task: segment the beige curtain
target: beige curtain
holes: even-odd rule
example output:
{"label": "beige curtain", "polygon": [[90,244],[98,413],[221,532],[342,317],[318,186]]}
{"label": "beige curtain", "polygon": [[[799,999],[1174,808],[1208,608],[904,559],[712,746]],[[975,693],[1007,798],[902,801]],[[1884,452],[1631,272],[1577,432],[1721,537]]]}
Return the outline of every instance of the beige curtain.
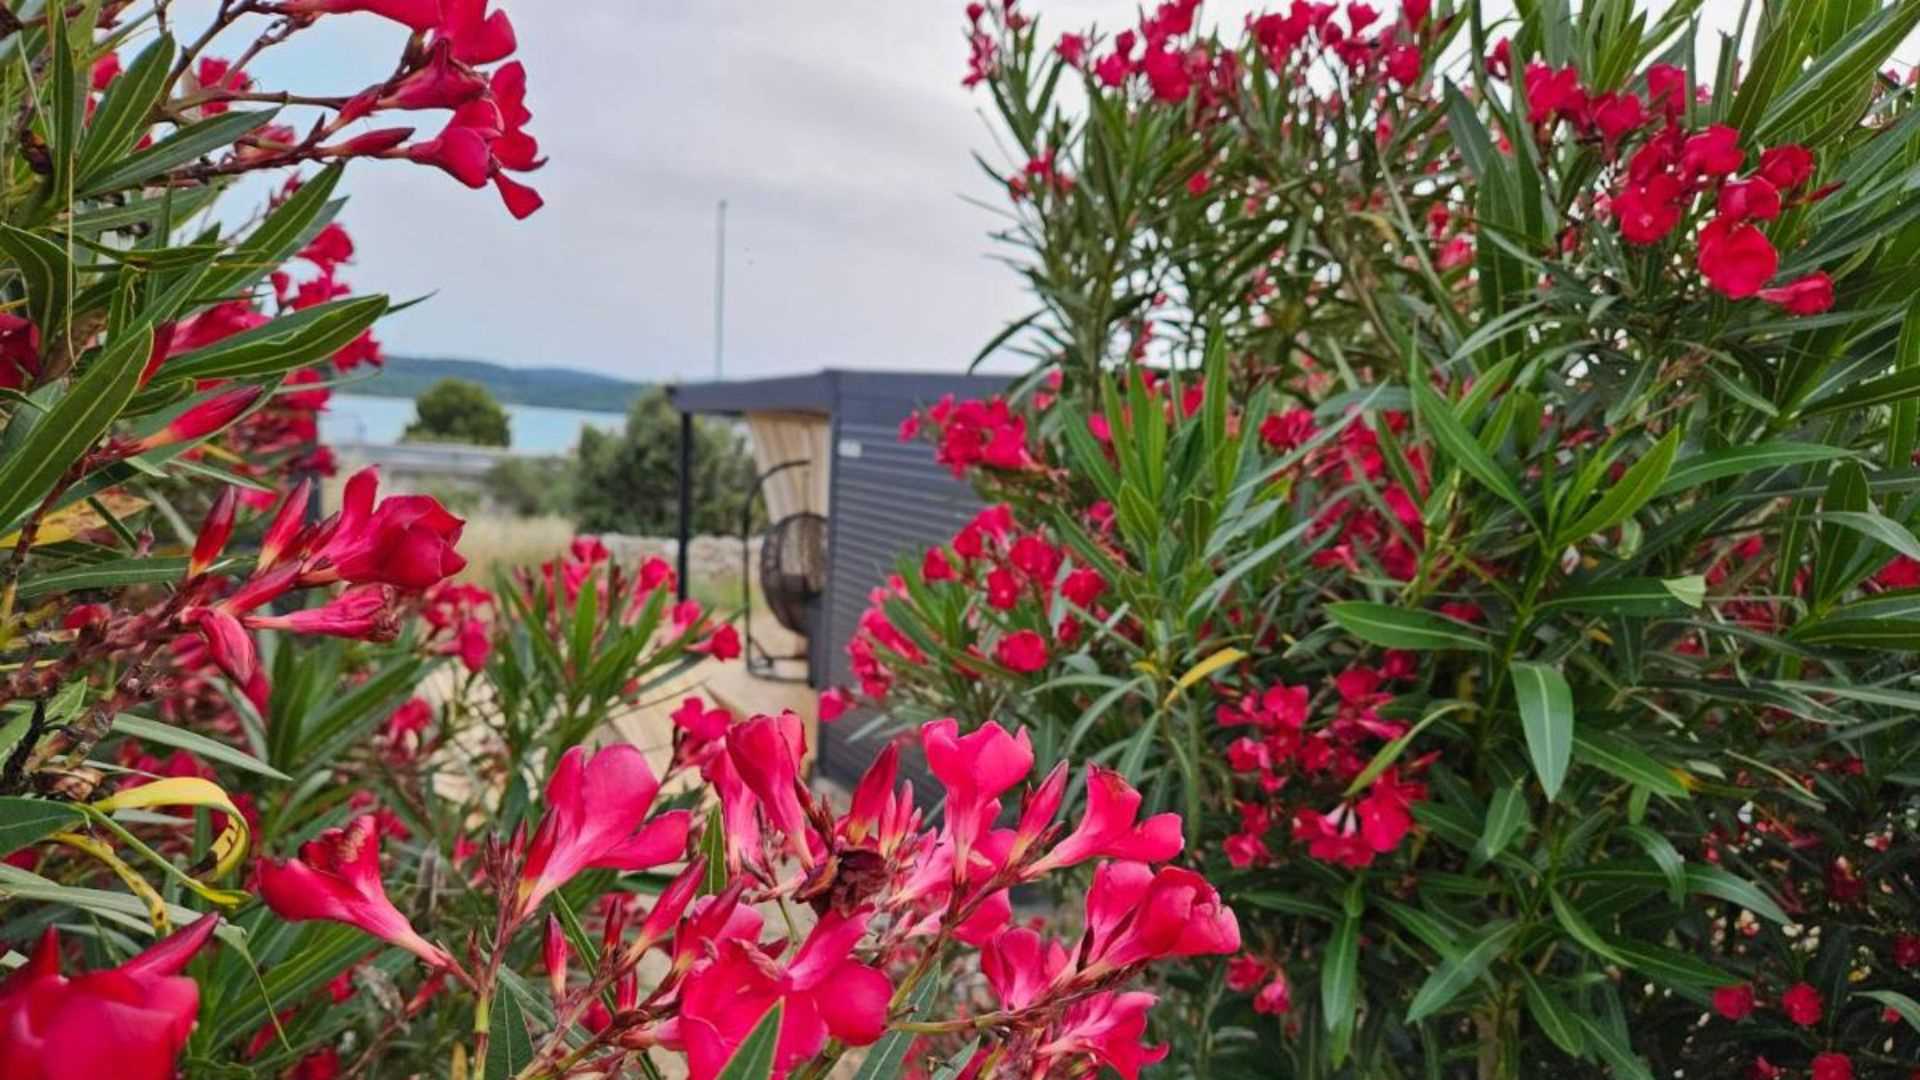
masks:
{"label": "beige curtain", "polygon": [[762,474],[781,464],[798,459],[810,464],[785,470],[768,481],[763,489],[770,523],[804,510],[823,515],[828,512],[831,456],[829,419],[819,414],[780,412],[757,412],[745,417],[757,469]]}

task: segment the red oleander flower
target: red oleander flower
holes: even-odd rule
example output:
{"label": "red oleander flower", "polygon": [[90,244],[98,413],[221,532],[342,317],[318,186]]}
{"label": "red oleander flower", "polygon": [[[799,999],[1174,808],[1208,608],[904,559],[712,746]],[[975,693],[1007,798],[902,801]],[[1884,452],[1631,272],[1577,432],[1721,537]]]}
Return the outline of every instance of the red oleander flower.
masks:
{"label": "red oleander flower", "polygon": [[680,707],[670,715],[674,723],[683,730],[697,743],[710,743],[724,736],[732,722],[732,714],[726,709],[717,707],[709,708],[702,699],[696,696],[684,698]]}
{"label": "red oleander flower", "polygon": [[1814,156],[1805,148],[1794,143],[1769,148],[1762,152],[1758,172],[1781,190],[1788,191],[1798,188],[1809,180],[1814,169]]}
{"label": "red oleander flower", "polygon": [[196,1021],[200,1003],[197,983],[180,973],[217,928],[219,917],[208,913],[118,967],[67,977],[61,973],[57,929],[48,926],[28,962],[0,982],[0,1057],[8,1080],[93,1080],[110,1076],[120,1080],[170,1080]]}
{"label": "red oleander flower", "polygon": [[1055,46],[1055,51],[1068,66],[1080,67],[1084,60],[1087,43],[1085,36],[1078,34],[1067,33],[1061,35]]}
{"label": "red oleander flower", "polygon": [[1651,103],[1660,106],[1670,118],[1684,111],[1687,103],[1688,91],[1687,73],[1684,69],[1675,65],[1663,63],[1652,65],[1645,74]]}
{"label": "red oleander flower", "polygon": [[1851,1060],[1847,1055],[1836,1052],[1823,1052],[1813,1058],[1811,1064],[1811,1080],[1853,1080],[1854,1073]]}
{"label": "red oleander flower", "polygon": [[1285,1015],[1291,1011],[1291,993],[1290,984],[1284,972],[1276,971],[1272,980],[1265,985],[1256,996],[1253,1005],[1255,1012],[1264,1015]]}
{"label": "red oleander flower", "polygon": [[1717,123],[1698,134],[1687,138],[1682,148],[1680,165],[1685,172],[1710,176],[1724,176],[1737,171],[1744,160],[1744,153],[1739,147],[1739,131],[1729,126]]}
{"label": "red oleander flower", "polygon": [[1733,1021],[1743,1020],[1754,1011],[1756,1002],[1754,989],[1751,984],[1744,983],[1736,985],[1723,987],[1714,990],[1712,997],[1713,1008],[1723,1018]]}
{"label": "red oleander flower", "polygon": [[1738,223],[1725,218],[1716,218],[1703,229],[1696,264],[1711,288],[1730,299],[1742,299],[1756,295],[1778,268],[1778,255],[1765,234],[1750,224]]}
{"label": "red oleander flower", "polygon": [[1408,43],[1399,43],[1388,48],[1384,55],[1383,69],[1389,79],[1402,87],[1408,87],[1418,82],[1424,66],[1424,60],[1420,49],[1415,45]]}
{"label": "red oleander flower", "polygon": [[706,654],[719,661],[727,661],[736,659],[742,654],[742,644],[738,629],[732,623],[722,623],[712,629],[702,641],[688,647],[689,651]]}
{"label": "red oleander flower", "polygon": [[1593,103],[1591,112],[1594,125],[1601,133],[1604,145],[1610,154],[1623,138],[1642,127],[1648,122],[1649,116],[1639,96],[1631,92],[1610,93],[1603,95]]}
{"label": "red oleander flower", "polygon": [[1823,1007],[1822,997],[1814,987],[1802,981],[1781,994],[1780,1005],[1783,1011],[1792,1022],[1803,1027],[1810,1027],[1821,1019]]}
{"label": "red oleander flower", "polygon": [[1778,188],[1763,176],[1755,176],[1742,180],[1730,181],[1722,185],[1717,202],[1717,210],[1721,216],[1731,221],[1740,221],[1749,219],[1772,220],[1779,216],[1782,206]]}
{"label": "red oleander flower", "polygon": [[1902,969],[1911,969],[1920,966],[1920,934],[1903,934],[1896,935],[1893,942],[1892,955],[1894,963]]}
{"label": "red oleander flower", "polygon": [[1150,47],[1141,63],[1141,69],[1146,76],[1154,98],[1164,103],[1175,104],[1186,101],[1192,90],[1192,77],[1187,67],[1185,56],[1179,51],[1167,48],[1164,44],[1157,47]]}
{"label": "red oleander flower", "polygon": [[958,580],[959,576],[946,554],[944,548],[936,546],[928,549],[922,560],[921,575],[925,582],[937,582]]}
{"label": "red oleander flower", "polygon": [[1060,594],[1082,609],[1091,609],[1107,587],[1106,579],[1097,571],[1087,566],[1072,570],[1060,584]]}
{"label": "red oleander flower", "polygon": [[518,918],[529,916],[546,896],[589,867],[637,871],[676,860],[684,854],[691,813],[680,809],[647,820],[659,783],[640,749],[626,743],[604,747],[589,760],[584,747],[574,746],[563,755],[546,788],[546,811],[529,845],[515,901]]}
{"label": "red oleander flower", "polygon": [[210,658],[236,684],[246,685],[257,672],[257,654],[253,641],[237,617],[224,608],[215,608],[192,608],[181,614],[182,621],[197,631],[206,644]]}
{"label": "red oleander flower", "polygon": [[819,720],[823,723],[829,723],[844,715],[853,704],[853,699],[848,691],[840,687],[830,687],[819,694]]}
{"label": "red oleander flower", "polygon": [[1664,239],[1679,223],[1684,207],[1684,192],[1678,180],[1666,173],[1655,173],[1644,182],[1630,185],[1611,201],[1611,211],[1620,228],[1622,236],[1631,244],[1650,245]]}
{"label": "red oleander flower", "polygon": [[1832,278],[1826,271],[1817,271],[1796,279],[1784,286],[1762,289],[1756,294],[1763,300],[1776,305],[1793,315],[1813,315],[1829,310],[1834,304],[1834,290]]}
{"label": "red oleander flower", "polygon": [[324,920],[344,923],[413,953],[432,967],[451,967],[451,956],[418,934],[387,897],[381,875],[377,816],[368,813],[353,820],[347,827],[327,830],[301,848],[300,857],[282,862],[264,858],[258,863],[257,882],[261,898],[275,913],[290,921]]}
{"label": "red oleander flower", "polygon": [[1226,983],[1229,989],[1243,993],[1251,991],[1260,986],[1266,981],[1272,968],[1269,962],[1253,954],[1243,954],[1229,959],[1226,970]]}
{"label": "red oleander flower", "polygon": [[1003,636],[995,646],[995,659],[1006,667],[1017,672],[1028,674],[1042,670],[1049,662],[1048,647],[1045,639],[1035,631],[1022,629]]}

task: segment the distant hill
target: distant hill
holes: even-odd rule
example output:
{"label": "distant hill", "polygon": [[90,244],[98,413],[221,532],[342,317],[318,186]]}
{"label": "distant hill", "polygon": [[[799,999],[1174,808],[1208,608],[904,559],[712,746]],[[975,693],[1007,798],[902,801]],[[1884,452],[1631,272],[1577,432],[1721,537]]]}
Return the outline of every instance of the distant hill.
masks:
{"label": "distant hill", "polygon": [[482,384],[502,403],[604,412],[625,413],[633,401],[649,389],[648,385],[572,369],[560,368],[516,368],[475,360],[397,356],[388,356],[380,373],[371,379],[353,384],[347,392],[375,396],[413,399],[442,378],[458,378]]}

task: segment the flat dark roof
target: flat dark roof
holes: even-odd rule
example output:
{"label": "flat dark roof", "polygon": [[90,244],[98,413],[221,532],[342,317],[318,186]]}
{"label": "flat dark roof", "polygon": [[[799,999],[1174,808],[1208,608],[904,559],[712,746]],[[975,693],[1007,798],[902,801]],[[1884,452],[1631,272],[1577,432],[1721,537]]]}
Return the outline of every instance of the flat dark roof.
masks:
{"label": "flat dark roof", "polygon": [[707,381],[670,385],[665,389],[671,403],[682,412],[737,415],[752,412],[808,412],[831,415],[842,410],[849,399],[898,401],[916,405],[929,404],[950,393],[960,398],[985,396],[1004,390],[1013,377],[996,375],[973,375],[829,368],[809,374],[742,380]]}

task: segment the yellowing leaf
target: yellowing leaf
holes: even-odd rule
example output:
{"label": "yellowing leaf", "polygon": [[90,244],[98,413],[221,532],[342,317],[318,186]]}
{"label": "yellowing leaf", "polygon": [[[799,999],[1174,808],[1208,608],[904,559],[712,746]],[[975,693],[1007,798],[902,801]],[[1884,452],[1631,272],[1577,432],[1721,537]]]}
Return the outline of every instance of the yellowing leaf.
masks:
{"label": "yellowing leaf", "polygon": [[172,931],[164,900],[149,882],[119,857],[110,845],[91,837],[75,833],[63,832],[54,835],[51,839],[85,853],[107,865],[147,907],[150,921],[157,934],[166,934]]}
{"label": "yellowing leaf", "polygon": [[[87,502],[79,502],[51,513],[45,517],[34,539],[35,547],[67,541],[88,532],[108,527],[107,523]],[[148,507],[148,501],[139,497],[117,492],[106,492],[94,497],[117,519],[124,519]],[[17,541],[19,535],[16,531],[0,538],[0,549],[11,548]]]}
{"label": "yellowing leaf", "polygon": [[95,810],[109,814],[117,810],[166,806],[192,806],[219,809],[227,815],[226,827],[210,846],[216,858],[213,877],[224,876],[237,866],[246,855],[249,843],[248,829],[245,819],[226,792],[218,785],[196,776],[165,779],[126,789],[91,805]]}
{"label": "yellowing leaf", "polygon": [[1226,647],[1210,655],[1183,674],[1164,700],[1163,705],[1169,705],[1185,691],[1193,685],[1205,679],[1213,673],[1242,659],[1248,654],[1236,647]]}

